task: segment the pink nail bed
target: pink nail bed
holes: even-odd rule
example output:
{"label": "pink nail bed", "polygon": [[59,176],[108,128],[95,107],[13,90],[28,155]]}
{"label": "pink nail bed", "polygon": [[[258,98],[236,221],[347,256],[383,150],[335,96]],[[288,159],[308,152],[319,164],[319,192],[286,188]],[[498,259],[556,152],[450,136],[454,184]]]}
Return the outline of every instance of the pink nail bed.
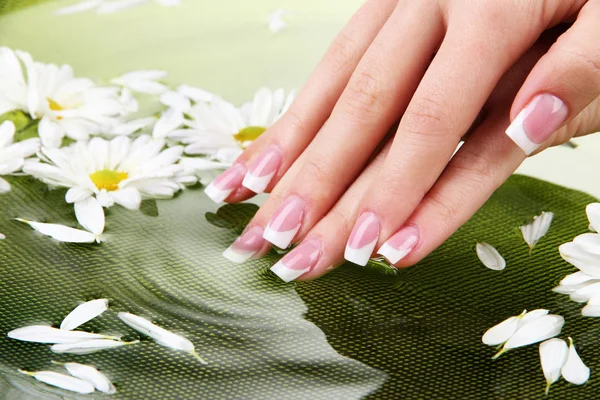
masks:
{"label": "pink nail bed", "polygon": [[281,151],[277,145],[271,145],[265,149],[263,153],[254,162],[250,167],[243,180],[242,185],[256,193],[263,193],[277,171],[281,163],[282,159]]}
{"label": "pink nail bed", "polygon": [[542,94],[535,97],[517,116],[505,132],[527,155],[532,153],[556,131],[564,122],[568,114],[568,109],[562,100],[557,97],[550,94]]}
{"label": "pink nail bed", "polygon": [[268,241],[280,248],[287,248],[299,230],[301,225],[304,214],[304,202],[299,196],[293,195],[286,199],[272,217],[268,225],[265,229],[263,237]]}
{"label": "pink nail bed", "polygon": [[244,165],[240,164],[235,164],[221,174],[212,182],[206,187],[204,191],[214,202],[218,204],[222,202],[235,190],[239,188],[246,173],[246,169]]}
{"label": "pink nail bed", "polygon": [[302,275],[310,271],[315,265],[319,258],[321,251],[321,242],[315,239],[313,239],[303,242],[286,255],[270,269],[273,272],[285,282],[289,282],[296,279]]}
{"label": "pink nail bed", "polygon": [[265,243],[263,236],[263,228],[259,226],[255,226],[247,229],[242,235],[235,240],[229,248],[224,251],[223,256],[229,260],[236,263],[242,263],[253,257],[255,255],[262,249]]}
{"label": "pink nail bed", "polygon": [[346,260],[362,266],[366,265],[372,254],[377,242],[379,235],[380,224],[379,219],[373,212],[363,212],[358,219],[354,227],[347,243],[344,256]]}
{"label": "pink nail bed", "polygon": [[419,239],[419,231],[414,227],[408,226],[401,229],[383,244],[378,251],[378,253],[386,258],[390,263],[395,264],[408,255],[415,247]]}

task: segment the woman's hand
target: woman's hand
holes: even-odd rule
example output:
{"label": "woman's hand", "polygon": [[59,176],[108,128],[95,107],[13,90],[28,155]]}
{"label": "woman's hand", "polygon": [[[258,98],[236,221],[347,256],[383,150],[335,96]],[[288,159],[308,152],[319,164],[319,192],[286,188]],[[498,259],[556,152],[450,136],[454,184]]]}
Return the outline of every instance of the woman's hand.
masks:
{"label": "woman's hand", "polygon": [[[272,193],[242,236],[225,253],[236,262],[265,253],[269,245],[261,237],[280,247],[302,242],[272,269],[284,280],[315,278],[341,262],[343,258],[364,266],[375,250],[400,267],[414,264],[436,248],[473,214],[511,174],[529,154],[566,141],[573,136],[600,130],[600,22],[600,0],[495,1],[453,0],[368,0],[339,35],[287,113],[246,150],[226,174],[238,177],[239,188],[228,197],[229,202],[239,202],[265,190]],[[574,22],[555,42],[557,29],[540,35],[560,22]],[[469,132],[464,144],[453,158],[458,143]],[[392,137],[386,133],[399,121]]]}

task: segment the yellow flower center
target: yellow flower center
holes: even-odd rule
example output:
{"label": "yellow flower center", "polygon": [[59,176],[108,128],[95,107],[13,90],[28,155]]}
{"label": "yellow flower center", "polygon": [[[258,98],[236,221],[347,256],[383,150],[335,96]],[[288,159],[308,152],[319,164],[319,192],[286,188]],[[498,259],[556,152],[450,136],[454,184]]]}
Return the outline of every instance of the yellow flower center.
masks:
{"label": "yellow flower center", "polygon": [[[48,97],[46,99],[48,103],[50,110],[55,111],[61,111],[65,109],[59,104],[59,103],[52,99]],[[61,116],[57,116],[56,118],[57,120],[61,120],[63,117]]]}
{"label": "yellow flower center", "polygon": [[108,191],[113,191],[117,190],[120,182],[128,178],[128,174],[125,172],[120,172],[112,170],[106,169],[102,169],[104,170],[99,170],[89,175],[90,178],[96,187],[100,190],[104,189]]}
{"label": "yellow flower center", "polygon": [[242,129],[234,135],[235,140],[239,142],[239,144],[243,147],[246,142],[256,140],[262,133],[266,131],[267,128],[259,126],[249,126]]}

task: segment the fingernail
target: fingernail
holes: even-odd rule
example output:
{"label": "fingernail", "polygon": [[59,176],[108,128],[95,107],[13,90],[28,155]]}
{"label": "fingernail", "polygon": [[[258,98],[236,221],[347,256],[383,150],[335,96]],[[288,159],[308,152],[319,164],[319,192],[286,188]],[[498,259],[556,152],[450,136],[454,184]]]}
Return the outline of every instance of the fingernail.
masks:
{"label": "fingernail", "polygon": [[250,167],[243,180],[242,185],[256,193],[263,193],[275,174],[281,163],[282,157],[279,147],[275,145],[272,145],[268,147]]}
{"label": "fingernail", "polygon": [[532,153],[558,129],[564,122],[568,114],[568,110],[564,102],[557,97],[549,94],[543,94],[535,97],[517,116],[505,132],[527,155]]}
{"label": "fingernail", "polygon": [[218,204],[222,202],[236,189],[240,186],[246,172],[245,166],[241,164],[236,164],[231,167],[222,173],[212,182],[204,190],[208,197]]}
{"label": "fingernail", "polygon": [[365,266],[370,258],[376,245],[379,234],[379,219],[373,212],[363,212],[358,219],[353,229],[346,246],[344,255],[345,259],[359,265]]}
{"label": "fingernail", "polygon": [[239,237],[223,252],[223,256],[227,259],[235,263],[243,263],[258,253],[262,248],[266,241],[262,238],[263,232],[263,228],[259,226],[255,226],[248,229]]}
{"label": "fingernail", "polygon": [[296,279],[307,272],[309,272],[315,265],[321,253],[321,244],[319,240],[313,239],[303,242],[286,255],[277,263],[270,270],[285,282],[289,282]]}
{"label": "fingernail", "polygon": [[419,231],[414,227],[408,226],[401,229],[385,242],[378,251],[378,253],[386,258],[391,264],[395,264],[411,252],[416,245],[419,239]]}
{"label": "fingernail", "polygon": [[285,202],[280,207],[273,216],[265,229],[263,238],[280,248],[287,248],[300,228],[304,212],[304,203],[300,197],[294,195],[287,198]]}

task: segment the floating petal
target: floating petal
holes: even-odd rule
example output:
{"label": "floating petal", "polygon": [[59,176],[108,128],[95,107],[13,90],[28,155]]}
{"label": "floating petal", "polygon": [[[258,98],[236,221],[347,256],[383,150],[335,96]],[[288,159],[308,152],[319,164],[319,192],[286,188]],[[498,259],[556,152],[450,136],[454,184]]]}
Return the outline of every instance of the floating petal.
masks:
{"label": "floating petal", "polygon": [[596,305],[590,305],[588,304],[583,308],[581,312],[582,316],[589,317],[600,317],[600,306]]}
{"label": "floating petal", "polygon": [[95,197],[87,197],[86,199],[76,202],[74,205],[75,214],[78,221],[81,226],[98,237],[104,231],[105,223],[105,217],[103,208]]}
{"label": "floating petal", "polygon": [[116,393],[116,389],[109,379],[101,372],[92,366],[76,363],[65,363],[64,366],[72,376],[83,380],[90,383],[99,391],[108,394],[112,394]]}
{"label": "floating petal", "polygon": [[51,346],[51,350],[56,353],[60,353],[77,354],[81,355],[94,353],[103,350],[122,346],[137,343],[137,341],[131,342],[125,342],[117,340],[101,339],[95,339],[93,340],[80,341],[75,343],[57,344]]}
{"label": "floating petal", "polygon": [[564,324],[564,318],[561,316],[550,314],[536,319],[521,326],[509,340],[505,344],[502,351],[524,346],[542,341],[553,337],[559,334]]}
{"label": "floating petal", "polygon": [[547,232],[551,224],[554,214],[551,212],[542,212],[541,215],[534,217],[534,220],[529,224],[520,227],[523,237],[525,241],[531,249],[535,246],[538,242]]}
{"label": "floating petal", "polygon": [[121,312],[117,315],[124,323],[139,332],[150,337],[159,344],[176,350],[181,350],[192,354],[199,359],[201,363],[206,364],[206,363],[195,351],[194,345],[186,338],[166,330],[154,324],[147,319],[130,313]]}
{"label": "floating petal", "polygon": [[31,372],[19,370],[22,373],[33,377],[37,380],[52,386],[58,387],[62,389],[83,394],[93,393],[95,390],[94,386],[90,383],[81,379],[51,371],[43,371]]}
{"label": "floating petal", "polygon": [[516,331],[518,327],[520,316],[516,317],[513,316],[509,318],[489,329],[485,333],[482,338],[484,344],[492,346],[501,344],[507,341]]}
{"label": "floating petal", "polygon": [[583,272],[580,271],[566,276],[560,281],[560,285],[563,286],[569,286],[581,284],[597,278],[594,277]]}
{"label": "floating petal", "polygon": [[573,384],[577,385],[581,385],[585,383],[589,378],[590,373],[590,369],[585,365],[579,356],[574,346],[571,338],[569,337],[570,344],[566,361],[561,370],[561,373],[564,379]]}
{"label": "floating petal", "polygon": [[522,313],[519,322],[519,327],[520,327],[528,323],[536,320],[548,314],[550,310],[542,309],[536,309],[531,311]]}
{"label": "floating petal", "polygon": [[113,338],[113,337],[100,334],[91,333],[80,331],[71,331],[54,328],[50,326],[40,325],[33,325],[16,329],[8,332],[7,336],[12,339],[30,342],[56,344],[66,344],[79,342],[87,340],[102,339]]}
{"label": "floating petal", "polygon": [[96,235],[90,232],[73,228],[58,224],[53,224],[41,223],[18,218],[16,220],[27,224],[40,233],[44,235],[52,237],[52,238],[61,242],[78,243],[92,243],[100,240]]}
{"label": "floating petal", "polygon": [[195,102],[210,102],[217,96],[203,89],[187,85],[181,85],[177,87],[177,92],[187,97]]}
{"label": "floating petal", "polygon": [[60,329],[67,330],[72,330],[89,321],[97,317],[107,310],[108,306],[108,299],[97,299],[79,305],[65,317],[60,326]]}
{"label": "floating petal", "polygon": [[504,258],[500,254],[494,247],[487,243],[476,243],[476,250],[478,257],[483,264],[488,268],[492,270],[502,270],[506,267],[506,263]]}
{"label": "floating petal", "polygon": [[2,240],[6,239],[6,236],[4,234],[0,233],[0,240]]}
{"label": "floating petal", "polygon": [[539,351],[542,370],[546,379],[546,388],[545,393],[548,394],[551,385],[559,379],[561,375],[561,370],[567,358],[568,348],[566,343],[564,340],[555,338],[542,342],[539,347]]}

